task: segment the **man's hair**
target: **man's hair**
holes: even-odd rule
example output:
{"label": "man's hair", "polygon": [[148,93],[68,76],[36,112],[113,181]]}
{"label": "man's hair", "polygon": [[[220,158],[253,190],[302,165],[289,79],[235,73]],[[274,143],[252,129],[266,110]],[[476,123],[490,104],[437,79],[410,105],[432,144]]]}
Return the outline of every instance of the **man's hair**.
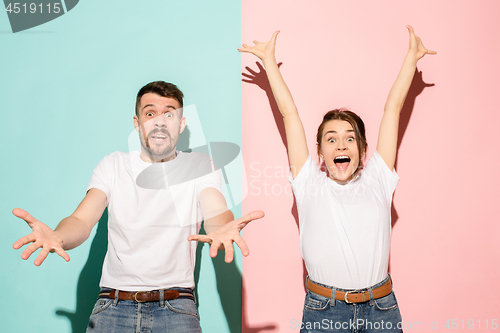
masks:
{"label": "man's hair", "polygon": [[183,93],[176,85],[162,81],[154,81],[142,87],[139,91],[137,95],[136,102],[136,116],[139,116],[139,107],[142,96],[147,93],[153,93],[159,95],[163,97],[168,97],[176,99],[179,103],[181,108],[183,107]]}

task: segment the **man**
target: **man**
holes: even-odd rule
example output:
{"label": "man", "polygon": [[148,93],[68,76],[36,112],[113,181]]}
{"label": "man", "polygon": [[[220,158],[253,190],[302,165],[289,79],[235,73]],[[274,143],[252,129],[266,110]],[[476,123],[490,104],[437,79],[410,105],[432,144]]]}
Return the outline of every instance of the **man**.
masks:
{"label": "man", "polygon": [[[86,195],[73,214],[62,220],[54,230],[34,218],[27,212],[16,207],[12,213],[27,222],[34,231],[15,242],[13,246],[16,250],[31,242],[21,255],[26,261],[36,249],[42,248],[34,263],[39,267],[50,252],[55,252],[67,261],[71,260],[65,250],[75,248],[85,241],[107,206],[108,210],[108,250],[103,265],[100,294],[89,321],[87,332],[131,332],[149,330],[156,332],[201,332],[193,295],[196,243],[187,241],[201,241],[211,244],[210,257],[216,257],[218,249],[225,249],[225,262],[232,262],[234,252],[232,243],[236,242],[244,255],[248,255],[248,248],[240,234],[240,230],[250,221],[263,217],[263,212],[256,211],[236,220],[228,209],[220,188],[221,178],[212,161],[207,155],[199,153],[184,153],[176,150],[179,137],[187,124],[182,112],[183,94],[175,85],[158,80],[143,86],[137,95],[134,125],[140,136],[141,151],[127,153],[115,152],[104,158],[94,170]],[[207,235],[197,235],[203,218]]]}

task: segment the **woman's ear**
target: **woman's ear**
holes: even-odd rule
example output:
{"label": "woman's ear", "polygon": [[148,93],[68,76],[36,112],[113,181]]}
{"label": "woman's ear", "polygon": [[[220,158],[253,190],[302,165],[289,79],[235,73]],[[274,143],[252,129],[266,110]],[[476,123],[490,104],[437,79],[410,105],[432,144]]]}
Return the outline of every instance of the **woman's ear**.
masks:
{"label": "woman's ear", "polygon": [[321,151],[321,149],[319,145],[317,145],[317,153],[319,157],[321,162],[325,161],[324,160],[323,155]]}

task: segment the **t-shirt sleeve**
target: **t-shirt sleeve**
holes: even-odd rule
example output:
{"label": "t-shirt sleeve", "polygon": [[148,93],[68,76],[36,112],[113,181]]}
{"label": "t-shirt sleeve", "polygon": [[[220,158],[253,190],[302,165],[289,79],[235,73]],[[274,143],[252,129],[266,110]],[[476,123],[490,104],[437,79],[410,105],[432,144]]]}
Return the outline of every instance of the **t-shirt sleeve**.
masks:
{"label": "t-shirt sleeve", "polygon": [[400,179],[394,168],[391,171],[383,159],[377,151],[375,151],[366,166],[363,170],[363,177],[367,176],[378,183],[387,199],[391,200],[396,187]]}
{"label": "t-shirt sleeve", "polygon": [[200,166],[204,169],[209,169],[212,171],[205,174],[197,180],[198,184],[197,185],[197,195],[199,201],[199,196],[202,191],[207,188],[211,187],[216,189],[221,192],[221,171],[217,168],[215,164],[211,158],[204,158],[202,163],[208,164],[204,166]]}
{"label": "t-shirt sleeve", "polygon": [[288,179],[292,186],[295,196],[299,202],[302,197],[302,195],[306,192],[306,188],[312,184],[316,183],[310,180],[316,178],[322,174],[317,164],[312,159],[311,155],[309,155],[306,161],[300,171],[293,180],[291,172]]}
{"label": "t-shirt sleeve", "polygon": [[93,171],[90,182],[87,188],[87,193],[91,188],[96,188],[104,192],[107,196],[108,202],[111,194],[111,185],[112,179],[110,178],[112,174],[112,167],[111,163],[112,157],[107,155],[96,167]]}

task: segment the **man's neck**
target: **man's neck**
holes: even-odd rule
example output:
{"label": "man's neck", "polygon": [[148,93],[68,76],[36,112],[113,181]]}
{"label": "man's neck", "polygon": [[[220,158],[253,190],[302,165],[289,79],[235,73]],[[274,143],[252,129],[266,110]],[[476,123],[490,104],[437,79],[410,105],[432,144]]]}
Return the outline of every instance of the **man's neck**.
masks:
{"label": "man's neck", "polygon": [[171,154],[165,156],[161,156],[153,155],[143,150],[141,150],[140,157],[144,162],[151,163],[160,163],[167,162],[173,160],[177,157],[178,153],[175,149]]}

